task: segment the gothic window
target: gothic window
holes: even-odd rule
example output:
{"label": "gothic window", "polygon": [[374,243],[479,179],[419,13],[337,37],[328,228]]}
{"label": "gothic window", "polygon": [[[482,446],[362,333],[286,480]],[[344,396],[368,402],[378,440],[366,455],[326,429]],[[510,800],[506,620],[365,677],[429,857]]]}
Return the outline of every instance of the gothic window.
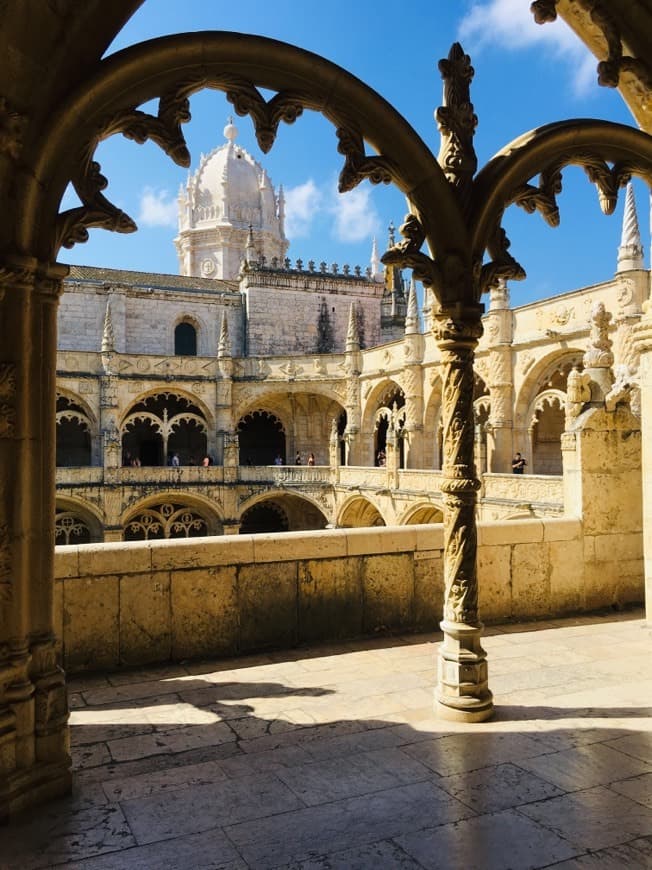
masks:
{"label": "gothic window", "polygon": [[179,465],[200,465],[207,450],[207,424],[201,410],[189,400],[173,393],[163,393],[150,396],[132,406],[122,425],[122,437],[123,465],[159,466],[167,464],[171,456],[176,453],[179,458]]}
{"label": "gothic window", "polygon": [[91,426],[89,418],[83,408],[67,396],[58,395],[56,406],[56,466],[61,467],[79,467],[91,465]]}
{"label": "gothic window", "polygon": [[180,356],[197,356],[197,333],[195,327],[190,323],[185,321],[178,324],[175,329],[174,338],[174,354]]}
{"label": "gothic window", "polygon": [[129,541],[197,537],[208,535],[208,525],[205,518],[192,508],[179,504],[168,502],[164,502],[141,511],[126,523],[124,530],[124,540]]}
{"label": "gothic window", "polygon": [[55,545],[60,546],[64,545],[83,544],[91,542],[91,533],[89,527],[80,517],[69,511],[57,510],[55,518]]}

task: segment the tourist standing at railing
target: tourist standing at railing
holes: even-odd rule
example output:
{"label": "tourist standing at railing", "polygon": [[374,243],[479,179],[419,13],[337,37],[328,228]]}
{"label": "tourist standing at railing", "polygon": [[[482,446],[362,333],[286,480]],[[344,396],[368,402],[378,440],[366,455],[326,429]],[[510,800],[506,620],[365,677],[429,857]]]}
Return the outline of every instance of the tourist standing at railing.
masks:
{"label": "tourist standing at railing", "polygon": [[524,474],[524,468],[527,464],[526,460],[523,458],[519,452],[517,452],[514,457],[512,461],[512,469],[514,474]]}
{"label": "tourist standing at railing", "polygon": [[284,464],[283,459],[280,453],[277,453],[276,457],[275,458],[274,463],[276,466],[280,466]]}
{"label": "tourist standing at railing", "polygon": [[312,467],[315,466],[315,458],[314,453],[310,452],[308,459],[308,466]]}
{"label": "tourist standing at railing", "polygon": [[296,454],[295,461],[295,465],[300,466],[302,463],[301,455],[300,452],[297,452]]}
{"label": "tourist standing at railing", "polygon": [[179,467],[180,465],[180,461],[178,453],[174,452],[176,453],[173,453],[170,461],[170,465],[173,467]]}

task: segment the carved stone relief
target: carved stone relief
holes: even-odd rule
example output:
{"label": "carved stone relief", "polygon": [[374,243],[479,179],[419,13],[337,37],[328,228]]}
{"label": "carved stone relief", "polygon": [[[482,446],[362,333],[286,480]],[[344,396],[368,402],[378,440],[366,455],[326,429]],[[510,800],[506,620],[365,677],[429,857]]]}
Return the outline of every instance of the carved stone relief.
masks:
{"label": "carved stone relief", "polygon": [[15,436],[16,420],[16,366],[12,363],[0,363],[0,438],[11,438]]}

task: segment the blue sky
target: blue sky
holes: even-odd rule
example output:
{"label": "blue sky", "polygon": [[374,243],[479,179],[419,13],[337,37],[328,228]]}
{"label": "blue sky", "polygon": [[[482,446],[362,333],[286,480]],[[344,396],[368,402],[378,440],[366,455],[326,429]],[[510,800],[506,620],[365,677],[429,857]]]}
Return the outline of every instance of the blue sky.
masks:
{"label": "blue sky", "polygon": [[[475,144],[480,166],[511,140],[536,126],[571,117],[593,117],[634,124],[618,92],[596,86],[595,60],[561,21],[541,27],[535,24],[529,12],[530,0],[410,0],[402,5],[334,0],[324,3],[293,0],[250,0],[243,4],[213,0],[147,0],[111,46],[110,53],[137,42],[170,33],[199,30],[231,30],[273,37],[314,51],[349,70],[392,102],[436,154],[440,143],[433,113],[441,101],[442,82],[436,65],[456,39],[461,41],[476,68],[471,95],[479,121]],[[307,112],[292,126],[282,125],[275,146],[267,156],[259,153],[249,118],[236,118],[240,143],[265,165],[275,186],[283,183],[288,199],[289,256],[308,260],[367,265],[374,234],[382,251],[390,220],[398,226],[406,211],[404,197],[394,188],[365,185],[346,195],[336,194],[336,180],[341,164],[333,127],[320,116]],[[505,223],[514,255],[529,273],[526,281],[511,286],[514,305],[610,278],[615,269],[621,226],[622,200],[614,217],[602,216],[595,191],[580,169],[568,169],[564,175],[564,190],[560,198],[561,226],[552,231],[539,216],[509,209]],[[90,242],[60,253],[62,261],[130,269],[177,273],[178,265],[172,241],[176,226],[176,193],[187,175],[150,142],[141,147],[118,136],[101,144],[97,156],[110,183],[106,195],[138,221],[139,232],[128,237],[92,229]],[[206,90],[191,99],[192,120],[184,129],[195,169],[201,155],[224,142],[222,131],[231,108],[221,93]],[[635,191],[647,259],[649,231],[649,200],[646,186],[639,182]]]}

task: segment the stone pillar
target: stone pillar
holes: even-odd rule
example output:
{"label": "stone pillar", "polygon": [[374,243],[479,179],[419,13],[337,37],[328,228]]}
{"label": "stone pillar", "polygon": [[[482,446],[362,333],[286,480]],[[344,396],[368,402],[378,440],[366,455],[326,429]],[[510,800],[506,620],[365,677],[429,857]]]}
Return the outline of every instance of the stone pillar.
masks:
{"label": "stone pillar", "polygon": [[467,308],[457,305],[439,309],[434,316],[433,330],[441,355],[442,387],[442,408],[444,432],[444,458],[441,488],[444,499],[444,569],[445,591],[444,617],[441,626],[445,636],[440,648],[435,708],[442,718],[468,722],[484,721],[493,714],[492,694],[489,690],[486,654],[480,643],[482,628],[478,615],[476,503],[479,485],[474,464],[473,362],[475,348],[482,333],[481,306]]}
{"label": "stone pillar", "polygon": [[513,323],[509,291],[503,281],[497,286],[490,289],[490,304],[487,320],[487,328],[490,344],[488,386],[490,390],[491,401],[489,422],[492,432],[489,454],[487,458],[487,469],[491,472],[511,472],[511,462],[514,450],[512,439],[513,421],[513,386],[512,355]]}
{"label": "stone pillar", "polygon": [[424,409],[422,369],[420,365],[406,365],[403,371],[402,380],[405,397],[405,436],[404,440],[405,448],[405,467],[414,469],[423,468],[424,442],[424,427],[423,423]]}
{"label": "stone pillar", "polygon": [[31,258],[15,259],[0,268],[0,820],[34,803],[69,791],[71,785],[67,702],[63,672],[56,665],[53,604],[54,586],[55,427],[56,311],[66,267],[43,267]]}
{"label": "stone pillar", "polygon": [[648,626],[652,627],[652,298],[644,304],[644,314],[635,332],[637,349],[640,356],[639,374],[642,440],[642,518],[644,557],[646,618]]}

